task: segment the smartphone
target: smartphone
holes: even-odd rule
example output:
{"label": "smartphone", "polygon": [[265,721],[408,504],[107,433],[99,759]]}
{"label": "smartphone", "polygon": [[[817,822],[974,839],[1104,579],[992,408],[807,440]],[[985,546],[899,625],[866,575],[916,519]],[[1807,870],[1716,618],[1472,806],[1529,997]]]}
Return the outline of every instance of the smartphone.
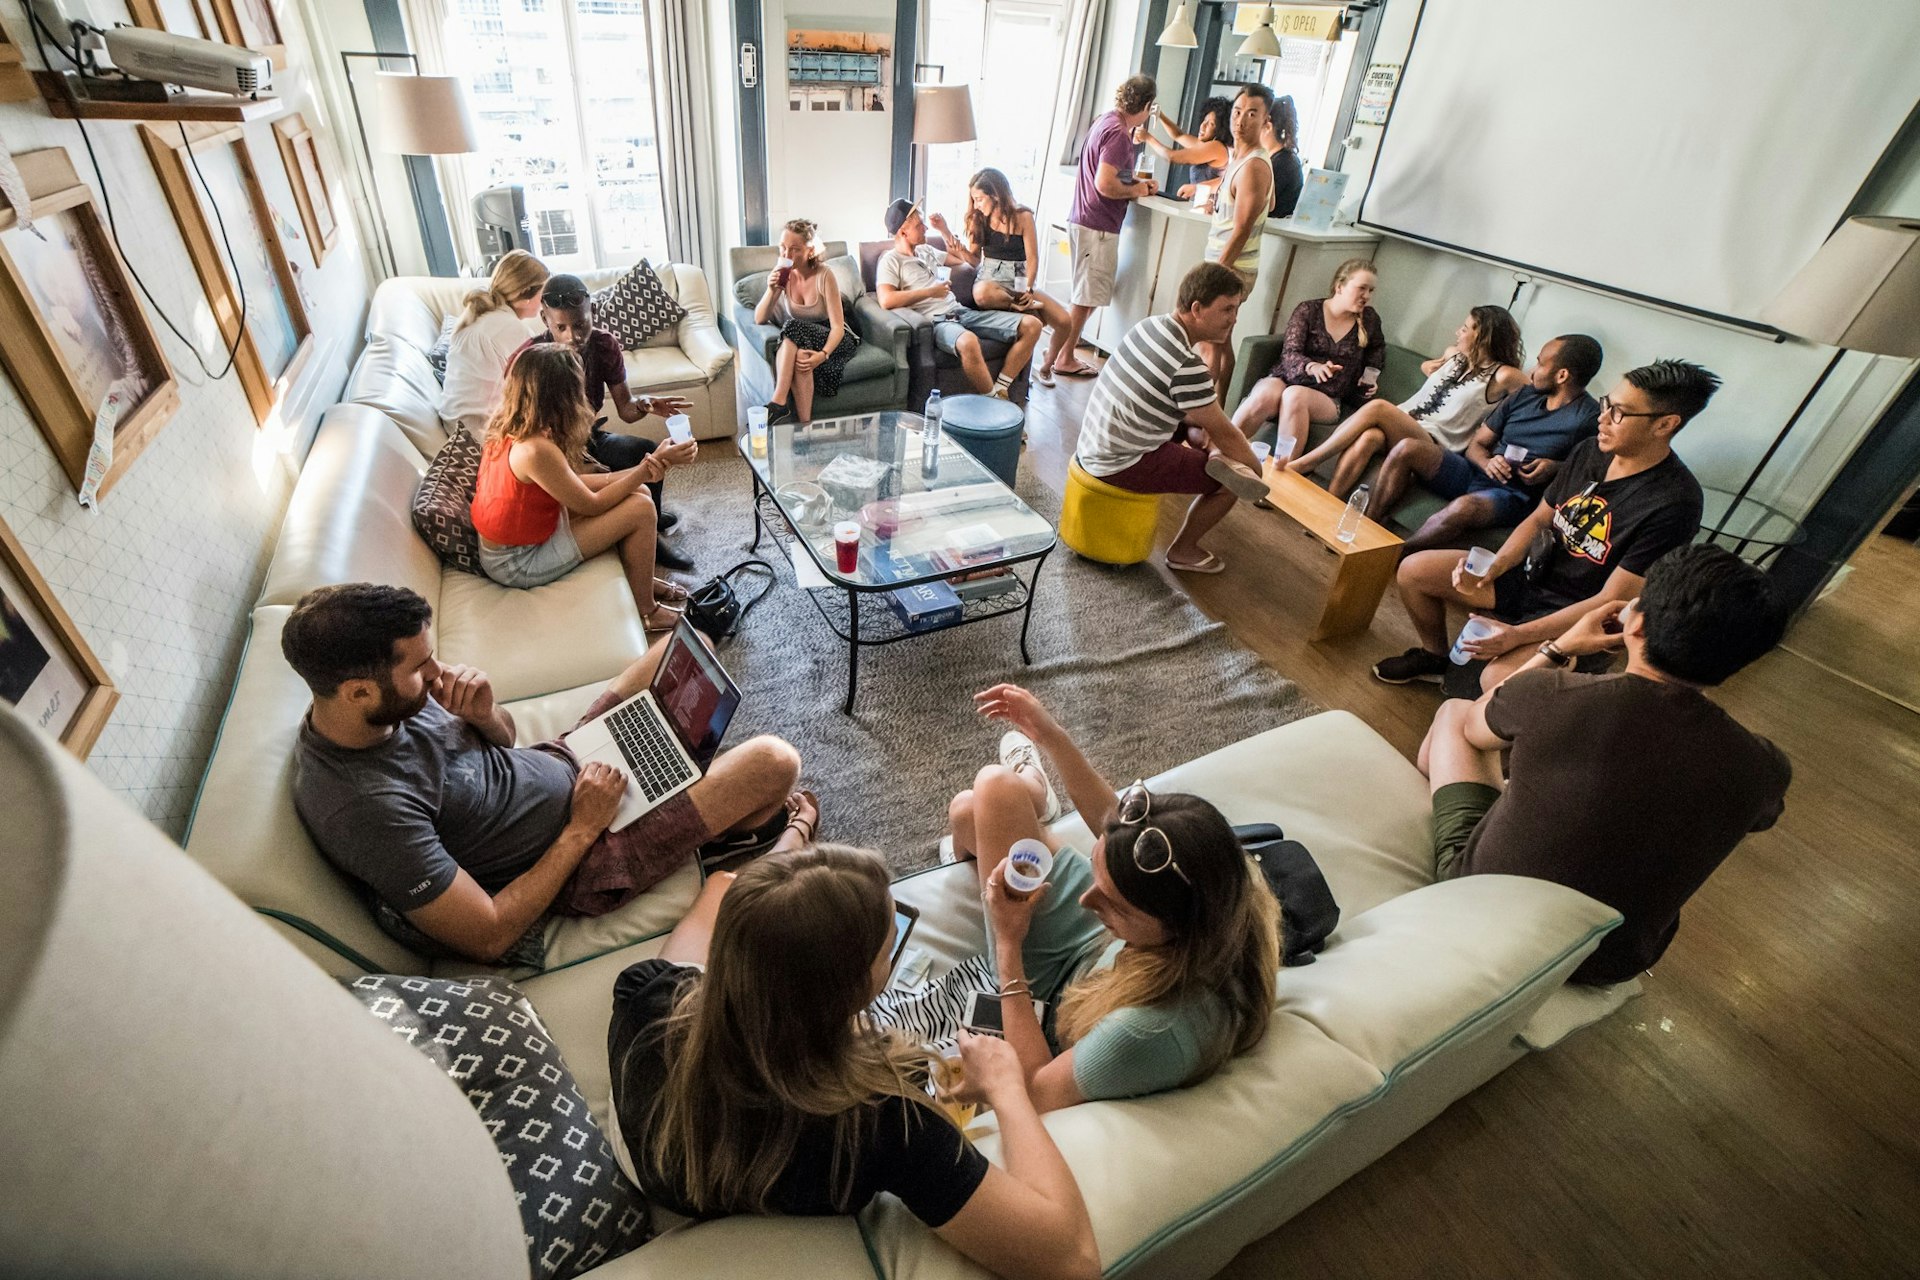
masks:
{"label": "smartphone", "polygon": [[895,901],[894,906],[894,918],[896,930],[895,944],[889,959],[889,971],[896,969],[906,948],[908,940],[920,915],[919,909],[909,904]]}
{"label": "smartphone", "polygon": [[[974,991],[970,996],[962,1021],[963,1026],[974,1032],[1004,1038],[1004,1023],[1000,996],[994,992]],[[1032,1004],[1036,1017],[1044,1023],[1045,1003],[1034,999]]]}

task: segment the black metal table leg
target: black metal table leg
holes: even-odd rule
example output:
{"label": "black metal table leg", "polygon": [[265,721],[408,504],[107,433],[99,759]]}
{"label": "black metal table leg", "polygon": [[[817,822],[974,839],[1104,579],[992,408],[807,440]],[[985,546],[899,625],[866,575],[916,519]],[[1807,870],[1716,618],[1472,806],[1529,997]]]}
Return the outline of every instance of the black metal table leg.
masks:
{"label": "black metal table leg", "polygon": [[755,535],[750,549],[758,551],[763,535],[763,523],[761,509],[759,503],[761,485],[757,473],[753,472],[750,465],[750,494],[754,515]]}
{"label": "black metal table leg", "polygon": [[1033,576],[1027,588],[1028,593],[1023,612],[1023,620],[1020,641],[1021,654],[1025,665],[1032,665],[1028,646],[1028,636],[1034,599],[1037,594],[1038,580],[1048,554],[1042,554],[1035,565]]}
{"label": "black metal table leg", "polygon": [[860,602],[858,594],[849,590],[847,594],[849,606],[849,654],[847,694],[842,713],[850,716],[853,711],[857,686]]}

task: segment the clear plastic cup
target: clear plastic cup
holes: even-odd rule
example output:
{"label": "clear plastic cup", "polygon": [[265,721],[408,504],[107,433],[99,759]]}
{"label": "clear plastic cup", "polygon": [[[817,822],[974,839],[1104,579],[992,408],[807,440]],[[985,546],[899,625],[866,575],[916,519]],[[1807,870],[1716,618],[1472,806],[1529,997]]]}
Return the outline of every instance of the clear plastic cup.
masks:
{"label": "clear plastic cup", "polygon": [[1477,579],[1484,579],[1493,566],[1496,553],[1484,547],[1474,547],[1468,551],[1465,560],[1465,573]]}
{"label": "clear plastic cup", "polygon": [[1292,459],[1296,445],[1295,438],[1289,435],[1282,435],[1277,438],[1272,447],[1272,456],[1283,465]]}
{"label": "clear plastic cup", "polygon": [[692,439],[692,431],[690,417],[685,414],[673,414],[666,419],[666,428],[669,436],[675,443],[683,443]]}
{"label": "clear plastic cup", "polygon": [[1516,444],[1507,444],[1503,451],[1503,456],[1511,463],[1517,465],[1526,461],[1528,456],[1528,451],[1524,446]]}
{"label": "clear plastic cup", "polygon": [[1053,863],[1053,853],[1042,841],[1029,838],[1016,841],[1010,848],[1004,865],[1003,882],[1010,897],[1023,900],[1039,890],[1045,883]]}
{"label": "clear plastic cup", "polygon": [[1014,276],[1012,291],[1015,296],[1024,296],[1028,291],[1028,279],[1022,271]]}
{"label": "clear plastic cup", "polygon": [[768,412],[765,406],[751,406],[747,412],[748,426],[751,457],[762,458],[767,457],[768,433]]}
{"label": "clear plastic cup", "polygon": [[1264,472],[1273,451],[1271,446],[1263,442],[1251,442],[1250,446],[1255,458],[1256,470]]}
{"label": "clear plastic cup", "polygon": [[861,529],[858,521],[849,520],[835,523],[834,530],[837,569],[842,575],[857,572]]}
{"label": "clear plastic cup", "polygon": [[1464,665],[1473,660],[1474,656],[1463,647],[1470,642],[1492,634],[1496,627],[1491,623],[1476,616],[1469,618],[1462,628],[1449,655],[1450,661],[1455,665]]}

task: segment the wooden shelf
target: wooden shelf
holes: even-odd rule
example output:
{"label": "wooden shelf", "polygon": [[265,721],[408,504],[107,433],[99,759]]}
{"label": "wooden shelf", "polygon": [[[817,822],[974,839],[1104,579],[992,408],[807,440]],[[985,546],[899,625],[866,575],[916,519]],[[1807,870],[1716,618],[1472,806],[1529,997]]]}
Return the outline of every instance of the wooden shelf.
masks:
{"label": "wooden shelf", "polygon": [[86,119],[210,123],[239,123],[269,117],[282,111],[287,104],[279,97],[244,98],[193,92],[177,94],[166,103],[133,102],[82,98],[70,102],[64,81],[66,72],[33,71],[33,78],[54,117],[64,119]]}

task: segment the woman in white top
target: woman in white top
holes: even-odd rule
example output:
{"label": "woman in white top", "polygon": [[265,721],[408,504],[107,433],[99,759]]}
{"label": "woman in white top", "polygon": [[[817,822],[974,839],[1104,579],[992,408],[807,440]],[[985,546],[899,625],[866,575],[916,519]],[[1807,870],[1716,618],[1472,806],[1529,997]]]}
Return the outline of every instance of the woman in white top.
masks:
{"label": "woman in white top", "polygon": [[501,385],[508,362],[531,335],[526,322],[540,313],[542,290],[550,274],[544,264],[526,251],[515,249],[503,256],[494,268],[489,287],[470,293],[451,337],[439,411],[443,421],[465,424],[477,440],[484,436],[486,424],[499,402]]}
{"label": "woman in white top", "polygon": [[1344,449],[1328,490],[1345,498],[1358,483],[1375,453],[1401,440],[1428,436],[1450,451],[1459,451],[1498,402],[1523,385],[1521,333],[1515,320],[1503,306],[1475,306],[1457,330],[1454,343],[1441,356],[1421,364],[1427,380],[1415,395],[1398,405],[1372,399],[1342,422],[1323,443],[1293,460],[1291,470],[1310,475],[1323,460]]}

